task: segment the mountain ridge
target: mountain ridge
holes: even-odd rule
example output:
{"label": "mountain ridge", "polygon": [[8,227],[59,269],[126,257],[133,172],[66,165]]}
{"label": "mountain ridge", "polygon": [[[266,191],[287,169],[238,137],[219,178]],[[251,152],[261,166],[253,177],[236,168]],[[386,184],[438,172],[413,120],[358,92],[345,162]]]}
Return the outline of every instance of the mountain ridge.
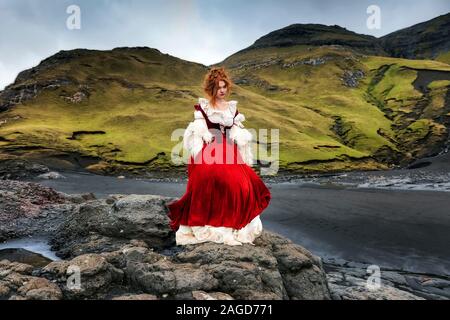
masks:
{"label": "mountain ridge", "polygon": [[[278,31],[256,43],[257,47],[235,53],[218,64],[228,67],[236,86],[231,98],[240,101],[240,111],[246,114],[249,128],[280,128],[280,170],[286,172],[323,172],[360,169],[377,170],[406,165],[419,158],[435,154],[447,146],[450,123],[450,65],[433,60],[411,60],[370,54],[372,36],[363,37],[342,27],[328,26],[324,38],[316,32],[324,29],[322,25],[310,24],[309,30],[295,23],[286,45],[270,46],[271,39],[280,40]],[[52,157],[67,159],[79,155],[90,159],[86,167],[95,172],[117,173],[125,167],[128,172],[185,170],[183,165],[175,165],[171,160],[173,143],[168,140],[174,128],[183,128],[191,120],[193,108],[186,101],[194,102],[202,95],[201,81],[209,66],[184,60],[148,47],[120,47],[110,50],[78,49],[61,51],[41,61],[39,65],[21,72],[13,83],[0,92],[0,152],[3,156]],[[299,30],[306,33],[317,45],[295,43]],[[257,169],[272,164],[273,160],[267,155],[257,160]],[[332,30],[338,31],[330,44],[325,44]],[[345,44],[344,40],[362,45],[357,48]],[[422,79],[420,88],[415,85],[418,78]]]}

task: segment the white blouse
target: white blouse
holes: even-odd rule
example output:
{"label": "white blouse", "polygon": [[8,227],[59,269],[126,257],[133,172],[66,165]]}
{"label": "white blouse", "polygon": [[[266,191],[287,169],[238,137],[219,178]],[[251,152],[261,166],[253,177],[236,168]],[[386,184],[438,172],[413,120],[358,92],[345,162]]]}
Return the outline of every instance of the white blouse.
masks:
{"label": "white blouse", "polygon": [[[236,112],[237,106],[237,100],[232,100],[227,102],[228,106],[225,110],[218,110],[214,108],[210,105],[209,100],[204,98],[199,98],[199,103],[201,107],[206,114],[209,120],[214,123],[218,123],[224,126],[231,126],[235,124],[244,129],[242,122],[246,119],[244,115],[240,113],[235,117],[233,123],[233,118]],[[194,111],[194,119],[203,119],[204,117],[200,111]]]}
{"label": "white blouse", "polygon": [[[242,123],[245,119],[245,117],[241,112],[234,118],[237,108],[237,101],[233,100],[228,102],[228,108],[224,110],[216,110],[210,106],[208,99],[200,98],[198,100],[201,108],[211,122],[219,123],[221,128],[222,133],[224,133],[224,126],[231,127],[229,131],[229,138],[237,144],[241,155],[244,162],[250,166],[253,166],[253,160],[252,143],[253,137],[251,132],[245,128]],[[209,129],[201,111],[195,109],[194,114],[194,121],[190,122],[183,135],[183,147],[189,151],[190,155],[194,157],[202,150],[204,142],[209,143],[213,140],[213,135]]]}

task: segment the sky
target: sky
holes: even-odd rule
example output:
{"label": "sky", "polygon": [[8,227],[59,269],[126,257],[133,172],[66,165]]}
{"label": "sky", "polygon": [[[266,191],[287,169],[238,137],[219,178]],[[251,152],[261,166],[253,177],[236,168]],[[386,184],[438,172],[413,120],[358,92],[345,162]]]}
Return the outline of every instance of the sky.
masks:
{"label": "sky", "polygon": [[[81,48],[104,50],[127,46],[147,46],[179,58],[208,65],[220,62],[230,55],[253,44],[260,37],[270,32],[295,23],[316,23],[328,25],[339,25],[355,32],[378,37],[450,12],[450,1],[445,0],[264,0],[79,0],[0,0],[0,90],[13,82],[19,72],[37,65],[44,59],[62,50]],[[366,11],[370,5],[376,5],[379,9],[379,29],[368,28],[367,21],[374,13]],[[67,10],[76,5],[79,11]]]}

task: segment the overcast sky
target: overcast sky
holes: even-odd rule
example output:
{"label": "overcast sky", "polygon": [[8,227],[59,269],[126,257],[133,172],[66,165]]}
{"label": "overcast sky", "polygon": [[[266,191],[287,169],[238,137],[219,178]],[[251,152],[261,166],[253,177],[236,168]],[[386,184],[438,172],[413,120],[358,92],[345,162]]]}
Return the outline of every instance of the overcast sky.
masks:
{"label": "overcast sky", "polygon": [[[253,0],[77,0],[0,0],[0,90],[12,82],[20,71],[34,66],[47,57],[61,50],[82,48],[106,50],[124,46],[147,46],[186,60],[198,62],[207,65],[219,62],[228,56],[250,45],[261,36],[294,23],[318,23],[328,25],[339,25],[353,31],[378,37],[435,17],[450,12],[450,0],[444,0]],[[377,5],[381,11],[381,29],[368,29],[366,22],[370,14],[366,12],[369,5]],[[70,5],[76,5],[80,8],[81,28],[72,30],[67,27],[67,20],[72,14],[65,12]]]}

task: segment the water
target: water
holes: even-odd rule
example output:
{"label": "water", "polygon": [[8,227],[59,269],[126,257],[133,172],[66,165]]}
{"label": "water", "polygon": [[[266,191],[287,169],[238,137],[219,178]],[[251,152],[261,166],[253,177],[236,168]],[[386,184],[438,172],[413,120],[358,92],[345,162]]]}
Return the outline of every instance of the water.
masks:
{"label": "water", "polygon": [[42,267],[53,261],[57,261],[60,260],[51,249],[46,239],[29,237],[29,238],[14,239],[0,244],[0,260],[6,259],[11,261],[24,263],[32,265],[36,267]]}

